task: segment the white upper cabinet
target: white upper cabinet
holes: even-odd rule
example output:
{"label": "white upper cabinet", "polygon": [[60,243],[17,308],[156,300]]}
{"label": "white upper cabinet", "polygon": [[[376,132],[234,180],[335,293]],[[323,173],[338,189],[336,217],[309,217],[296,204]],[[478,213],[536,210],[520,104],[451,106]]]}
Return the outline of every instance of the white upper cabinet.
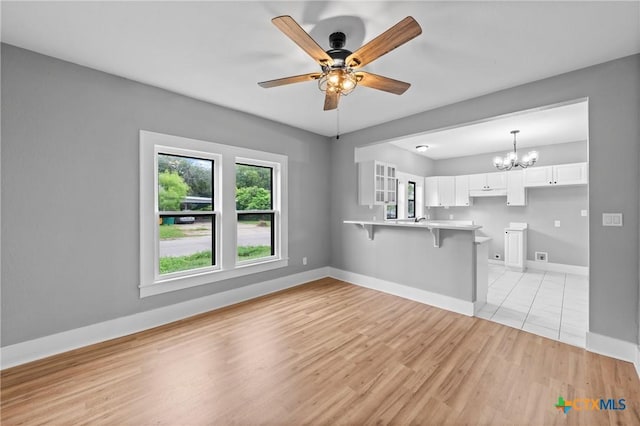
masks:
{"label": "white upper cabinet", "polygon": [[426,177],[424,186],[425,190],[425,206],[430,207],[434,207],[439,206],[438,187],[438,181],[437,177]]}
{"label": "white upper cabinet", "polygon": [[495,172],[486,174],[487,180],[487,185],[489,189],[507,189],[507,172]]}
{"label": "white upper cabinet", "polygon": [[588,184],[588,178],[587,163],[574,163],[572,164],[565,164],[553,166],[554,168],[554,184],[561,185],[573,185]]}
{"label": "white upper cabinet", "polygon": [[558,185],[579,185],[588,183],[587,170],[587,163],[572,163],[550,166],[528,168],[524,170],[524,181],[525,187],[538,187]]}
{"label": "white upper cabinet", "polygon": [[525,180],[525,187],[534,187],[552,185],[553,183],[553,175],[552,166],[547,166],[545,167],[536,167],[528,168],[523,171]]}
{"label": "white upper cabinet", "polygon": [[524,183],[524,174],[523,170],[512,170],[506,173],[507,181],[507,206],[526,206],[526,193]]}
{"label": "white upper cabinet", "polygon": [[469,183],[469,190],[472,191],[503,190],[507,188],[506,181],[506,172],[497,172],[493,173],[487,173],[468,175]]}
{"label": "white upper cabinet", "polygon": [[455,176],[443,176],[438,178],[438,188],[440,200],[442,206],[455,206]]}
{"label": "white upper cabinet", "polygon": [[471,200],[472,200],[469,196],[469,175],[463,175],[461,176],[455,176],[455,206],[468,206],[472,204]]}
{"label": "white upper cabinet", "polygon": [[453,206],[455,205],[455,176],[434,176],[425,178],[425,205],[428,207]]}
{"label": "white upper cabinet", "polygon": [[358,196],[359,204],[364,205],[374,205],[397,204],[397,187],[396,166],[392,164],[376,161],[358,162]]}

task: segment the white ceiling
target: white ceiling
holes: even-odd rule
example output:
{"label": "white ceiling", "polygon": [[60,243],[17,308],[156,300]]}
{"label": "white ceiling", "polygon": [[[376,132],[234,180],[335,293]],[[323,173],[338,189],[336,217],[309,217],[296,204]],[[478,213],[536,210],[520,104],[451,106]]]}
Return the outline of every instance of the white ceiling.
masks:
{"label": "white ceiling", "polygon": [[[395,140],[389,142],[410,152],[428,157],[435,160],[472,155],[491,152],[511,151],[513,147],[513,137],[510,130],[521,130],[517,135],[517,149],[524,148],[588,140],[588,102],[585,100],[577,103],[514,113],[484,121],[436,131]],[[422,153],[415,150],[417,145],[429,145],[428,151]]]}
{"label": "white ceiling", "polygon": [[336,111],[322,111],[323,97],[313,81],[265,90],[256,84],[260,81],[317,71],[317,65],[269,21],[274,16],[290,14],[326,49],[328,34],[339,29],[347,34],[347,49],[354,50],[410,14],[423,27],[423,34],[364,68],[369,71],[412,83],[411,87],[402,97],[362,87],[340,101],[340,131],[345,133],[491,92],[640,52],[640,2],[456,2],[344,1],[322,2],[19,2],[2,1],[2,40],[7,43],[284,123],[330,137],[336,133]]}

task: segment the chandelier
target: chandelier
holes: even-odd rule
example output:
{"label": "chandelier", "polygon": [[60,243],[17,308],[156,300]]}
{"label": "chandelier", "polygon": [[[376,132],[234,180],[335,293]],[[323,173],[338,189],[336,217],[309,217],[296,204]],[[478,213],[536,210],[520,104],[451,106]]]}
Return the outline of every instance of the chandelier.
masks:
{"label": "chandelier", "polygon": [[318,81],[318,86],[321,91],[326,92],[336,92],[342,95],[347,95],[353,91],[357,85],[358,81],[358,78],[353,69],[344,67],[323,67],[323,72]]}
{"label": "chandelier", "polygon": [[513,134],[514,139],[513,142],[513,152],[508,152],[504,158],[497,156],[493,158],[493,163],[496,168],[500,170],[510,170],[514,167],[526,168],[534,165],[538,159],[538,151],[531,151],[525,155],[519,161],[516,149],[516,135],[520,130],[513,130],[509,133]]}

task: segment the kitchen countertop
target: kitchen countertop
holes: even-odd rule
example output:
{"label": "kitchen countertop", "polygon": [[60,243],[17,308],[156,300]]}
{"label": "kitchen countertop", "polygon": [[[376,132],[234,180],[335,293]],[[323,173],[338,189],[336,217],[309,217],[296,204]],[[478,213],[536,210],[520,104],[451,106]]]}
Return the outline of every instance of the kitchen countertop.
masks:
{"label": "kitchen countertop", "polygon": [[475,238],[475,242],[476,244],[480,244],[485,243],[491,240],[493,238],[488,237],[476,236]]}
{"label": "kitchen countertop", "polygon": [[403,227],[414,228],[439,229],[460,230],[465,230],[474,231],[481,228],[483,226],[466,224],[453,221],[446,221],[430,220],[418,222],[411,220],[351,220],[345,220],[344,223],[347,224],[371,225],[376,226]]}

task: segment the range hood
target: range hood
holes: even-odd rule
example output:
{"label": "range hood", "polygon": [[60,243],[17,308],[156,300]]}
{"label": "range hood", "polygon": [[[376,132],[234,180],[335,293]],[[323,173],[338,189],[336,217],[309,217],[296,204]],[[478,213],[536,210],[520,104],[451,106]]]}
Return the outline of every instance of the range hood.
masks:
{"label": "range hood", "polygon": [[507,194],[507,190],[505,189],[488,189],[484,190],[472,190],[469,192],[469,196],[472,197],[485,197],[506,196]]}

